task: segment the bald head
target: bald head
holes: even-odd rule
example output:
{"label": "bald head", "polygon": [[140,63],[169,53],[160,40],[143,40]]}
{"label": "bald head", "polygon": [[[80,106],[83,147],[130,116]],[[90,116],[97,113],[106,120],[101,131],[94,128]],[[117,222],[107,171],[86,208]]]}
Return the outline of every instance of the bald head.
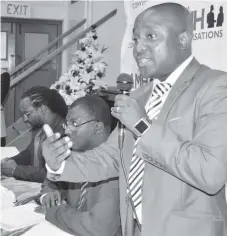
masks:
{"label": "bald head", "polygon": [[73,103],[70,107],[67,117],[68,123],[68,128],[66,131],[67,135],[73,140],[73,145],[72,149],[77,151],[81,151],[90,150],[98,146],[105,141],[108,137],[110,133],[111,125],[111,116],[109,107],[107,103],[101,98],[97,96],[87,95],[80,98],[73,102]]}
{"label": "bald head", "polygon": [[78,116],[82,116],[82,119],[96,119],[100,121],[104,124],[106,128],[110,128],[111,124],[111,118],[110,109],[107,103],[101,98],[97,96],[87,95],[78,99],[73,102],[70,108],[70,110],[75,109],[75,111],[79,109],[81,113],[77,113]]}
{"label": "bald head", "polygon": [[156,13],[159,17],[158,17],[160,21],[164,24],[168,25],[170,27],[175,31],[179,33],[186,31],[191,34],[193,33],[193,21],[192,16],[188,10],[183,6],[179,4],[175,3],[167,2],[169,3],[164,3],[153,6],[145,10],[144,12],[140,13],[137,18],[144,17],[149,17],[150,14],[152,14]]}
{"label": "bald head", "polygon": [[158,78],[163,80],[170,74],[184,61],[191,55],[191,46],[193,34],[193,23],[191,14],[186,8],[179,4],[175,3],[163,3],[150,7],[138,15],[135,21],[133,32],[134,46],[134,56],[140,69],[141,75],[145,78]]}

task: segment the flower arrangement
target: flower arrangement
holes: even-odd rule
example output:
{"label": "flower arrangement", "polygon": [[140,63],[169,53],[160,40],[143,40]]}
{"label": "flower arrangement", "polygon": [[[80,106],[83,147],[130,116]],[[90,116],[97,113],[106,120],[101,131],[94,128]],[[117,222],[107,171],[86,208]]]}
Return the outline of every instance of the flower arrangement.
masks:
{"label": "flower arrangement", "polygon": [[107,88],[106,83],[102,80],[105,75],[107,65],[104,60],[103,53],[106,49],[105,47],[99,48],[98,38],[95,30],[90,31],[92,32],[87,33],[85,37],[79,40],[79,49],[74,54],[69,71],[61,76],[58,81],[51,85],[50,89],[55,89],[62,95],[65,100],[67,105],[70,106],[75,100],[88,94],[96,94],[102,88]]}

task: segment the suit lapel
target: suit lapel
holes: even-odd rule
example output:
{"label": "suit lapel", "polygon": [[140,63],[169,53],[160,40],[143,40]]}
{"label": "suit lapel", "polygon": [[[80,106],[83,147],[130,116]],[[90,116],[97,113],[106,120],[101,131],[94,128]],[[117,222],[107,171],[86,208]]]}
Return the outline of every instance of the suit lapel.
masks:
{"label": "suit lapel", "polygon": [[194,76],[200,67],[201,66],[196,59],[193,59],[191,63],[186,68],[177,80],[176,82],[172,88],[164,104],[158,117],[158,121],[162,123],[162,121],[163,123],[168,116],[168,115],[171,108],[177,99],[181,94],[189,85]]}

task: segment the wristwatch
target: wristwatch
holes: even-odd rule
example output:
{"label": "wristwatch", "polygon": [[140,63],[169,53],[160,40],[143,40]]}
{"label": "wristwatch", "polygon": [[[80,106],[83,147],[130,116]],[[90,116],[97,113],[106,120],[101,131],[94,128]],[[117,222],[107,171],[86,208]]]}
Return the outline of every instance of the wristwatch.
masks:
{"label": "wristwatch", "polygon": [[134,129],[133,131],[137,137],[140,137],[142,135],[148,130],[152,123],[151,120],[150,120],[147,118],[142,118],[134,125]]}

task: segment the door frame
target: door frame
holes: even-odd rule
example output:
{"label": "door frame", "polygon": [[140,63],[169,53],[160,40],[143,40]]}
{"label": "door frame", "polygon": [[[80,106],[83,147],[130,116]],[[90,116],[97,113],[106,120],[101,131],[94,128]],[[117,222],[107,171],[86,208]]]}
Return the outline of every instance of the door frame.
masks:
{"label": "door frame", "polygon": [[[1,24],[7,22],[11,23],[11,27],[18,27],[15,25],[18,24],[33,24],[31,25],[39,24],[56,25],[57,27],[57,37],[61,35],[62,33],[62,27],[63,21],[57,20],[52,20],[34,19],[25,18],[27,19],[16,18],[6,17],[1,17]],[[59,59],[58,64],[59,66],[58,73],[59,77],[61,75],[62,67],[62,60],[61,53]],[[16,49],[16,44],[18,35],[16,31],[18,29],[16,28],[15,29],[11,29],[12,34],[14,31],[15,35],[15,51]],[[58,48],[61,44],[62,46],[62,42],[60,42],[57,44]],[[14,58],[14,65],[16,65],[16,58]],[[9,61],[9,55],[7,55]],[[7,52],[8,54],[8,49]]]}
{"label": "door frame", "polygon": [[[63,21],[51,20],[27,19],[23,19],[6,17],[2,17],[1,20],[1,24],[3,24],[7,22],[12,25],[9,31],[15,36],[14,40],[15,44],[14,50],[15,50],[14,56],[16,53],[17,41],[19,36],[18,31],[21,23],[22,27],[24,26],[22,25],[31,25],[35,27],[36,23],[38,25],[53,25],[56,27],[57,31],[57,37],[61,35],[62,33],[62,25]],[[7,106],[7,113],[13,114],[11,115],[14,116],[10,118],[10,120],[7,125],[8,126],[13,123],[17,120],[16,115],[16,109],[17,109],[15,105],[16,103],[15,98],[16,100],[16,88],[11,89],[11,95],[8,100],[8,103],[13,104],[13,106]],[[61,74],[62,68],[62,56],[60,53],[56,58],[57,62],[57,66],[58,68],[56,72],[57,72],[57,76],[58,78]],[[58,47],[62,45],[62,41],[55,45],[58,46]],[[14,57],[14,66],[16,61],[16,57]],[[8,52],[8,60],[10,56]],[[11,80],[13,79],[12,77]]]}

